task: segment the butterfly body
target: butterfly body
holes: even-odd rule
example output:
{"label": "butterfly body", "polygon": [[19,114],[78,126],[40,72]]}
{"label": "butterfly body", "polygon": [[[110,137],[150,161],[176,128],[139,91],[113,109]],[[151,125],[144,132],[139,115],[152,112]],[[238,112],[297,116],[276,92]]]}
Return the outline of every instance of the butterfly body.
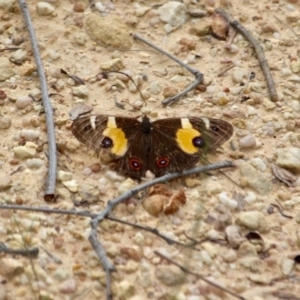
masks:
{"label": "butterfly body", "polygon": [[72,132],[77,139],[84,144],[93,149],[98,153],[104,151],[108,152],[112,161],[116,162],[117,166],[117,170],[131,177],[141,179],[149,169],[156,176],[160,176],[166,173],[177,172],[193,167],[204,154],[214,150],[231,137],[233,130],[232,126],[227,122],[219,119],[195,117],[171,118],[160,119],[152,122],[146,115],[140,121],[136,118],[100,115],[92,116],[82,117],[75,120],[72,125]]}

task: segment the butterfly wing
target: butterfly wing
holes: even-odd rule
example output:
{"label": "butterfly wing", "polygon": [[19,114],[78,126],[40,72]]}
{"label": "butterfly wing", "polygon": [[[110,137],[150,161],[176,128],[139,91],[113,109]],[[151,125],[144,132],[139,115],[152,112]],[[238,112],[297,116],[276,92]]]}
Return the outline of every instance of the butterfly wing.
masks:
{"label": "butterfly wing", "polygon": [[188,118],[175,118],[163,119],[153,122],[152,141],[152,146],[148,158],[148,167],[156,176],[160,176],[166,173],[173,172],[178,172],[192,167],[198,162],[200,157],[206,153],[214,150],[231,137],[233,130],[232,126],[227,122],[219,119],[190,117]]}
{"label": "butterfly wing", "polygon": [[116,163],[117,170],[130,176],[136,178],[141,178],[145,173],[147,169],[146,160],[146,155],[144,149],[145,143],[141,129],[141,122],[135,118],[99,115],[83,117],[73,120],[72,127],[72,134],[81,142],[98,153],[101,152],[109,155],[111,161]]}

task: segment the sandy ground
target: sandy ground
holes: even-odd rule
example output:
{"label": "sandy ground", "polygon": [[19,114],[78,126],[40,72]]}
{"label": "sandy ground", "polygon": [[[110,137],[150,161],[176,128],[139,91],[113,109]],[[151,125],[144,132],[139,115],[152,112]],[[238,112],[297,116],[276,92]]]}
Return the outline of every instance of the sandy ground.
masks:
{"label": "sandy ground", "polygon": [[[193,272],[200,274],[247,299],[300,299],[299,278],[300,269],[294,259],[299,255],[300,239],[298,228],[300,222],[298,173],[300,169],[299,139],[300,109],[299,101],[300,65],[299,61],[300,9],[298,1],[275,0],[271,1],[183,1],[186,11],[183,24],[173,29],[160,20],[159,5],[169,1],[107,1],[97,5],[96,11],[92,12],[86,1],[49,1],[50,7],[34,0],[28,4],[39,44],[54,112],[57,142],[62,149],[58,154],[58,169],[60,173],[56,191],[56,203],[46,203],[43,198],[45,181],[48,168],[45,116],[40,99],[40,87],[30,43],[18,5],[13,1],[0,1],[1,58],[11,59],[1,61],[0,104],[0,196],[1,204],[17,204],[25,206],[46,206],[51,208],[85,210],[100,212],[107,202],[138,183],[113,172],[103,163],[99,171],[99,160],[93,151],[78,142],[71,133],[69,111],[80,103],[93,107],[93,113],[137,117],[146,112],[153,119],[182,116],[204,116],[224,119],[234,125],[235,133],[232,138],[232,148],[227,141],[220,150],[206,156],[212,162],[231,160],[237,164],[236,168],[225,171],[226,175],[217,172],[173,181],[165,184],[175,193],[180,190],[184,191],[187,201],[176,214],[152,216],[143,207],[143,192],[116,207],[112,215],[128,222],[151,227],[177,241],[188,244],[192,240],[221,239],[218,243],[207,241],[197,245],[192,249],[167,244],[164,240],[148,232],[110,221],[103,222],[99,229],[99,237],[116,271],[112,273],[112,291],[115,299],[190,299],[231,299],[235,298],[180,270],[156,255],[153,251],[159,251]],[[105,273],[88,240],[90,225],[88,218],[62,215],[1,210],[0,241],[12,249],[39,247],[39,257],[32,259],[13,254],[0,253],[0,299],[101,299],[105,299]],[[273,76],[278,95],[277,103],[270,100],[265,80],[252,46],[238,34],[230,49],[225,49],[225,42],[204,31],[214,22],[213,12],[216,7],[222,7],[249,30],[263,48]],[[170,106],[164,108],[160,103],[169,92],[180,92],[195,78],[173,61],[131,38],[127,33],[137,33],[205,74],[204,85]],[[137,81],[147,103],[146,109],[139,93],[131,91],[130,85],[123,76],[112,74],[105,80],[94,77],[114,59],[119,59],[123,66],[120,70],[128,73]],[[106,46],[94,37],[104,28],[97,23],[92,27],[94,14],[111,20],[111,40],[121,42],[120,47]],[[292,173],[279,172],[290,186],[274,177],[272,163]],[[60,68],[83,79],[86,84],[77,87],[73,79],[60,73]],[[125,29],[126,34],[118,33],[114,40],[115,30]],[[250,232],[259,233],[254,239],[246,236]],[[255,78],[248,82],[249,72],[255,72]],[[271,203],[282,207],[284,216]],[[124,105],[124,109],[119,108],[115,101]],[[25,50],[16,56],[17,49]],[[237,99],[242,90],[242,97]]]}

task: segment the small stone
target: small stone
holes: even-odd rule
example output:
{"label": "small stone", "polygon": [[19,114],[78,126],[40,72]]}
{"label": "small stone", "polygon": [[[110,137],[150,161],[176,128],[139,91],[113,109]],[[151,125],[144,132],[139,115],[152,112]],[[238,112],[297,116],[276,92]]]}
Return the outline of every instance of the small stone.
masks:
{"label": "small stone", "polygon": [[122,281],[117,283],[116,286],[116,295],[118,298],[123,300],[128,299],[133,296],[134,296],[135,292],[135,287],[133,282],[130,282],[126,280],[124,280]]}
{"label": "small stone", "polygon": [[184,4],[177,2],[173,1],[167,2],[169,3],[164,4],[158,8],[158,13],[161,21],[165,22],[174,27],[178,27],[184,24],[186,20],[187,17],[186,12],[186,7]]}
{"label": "small stone", "polygon": [[239,68],[235,68],[232,73],[232,79],[233,83],[242,83],[244,79],[244,78],[246,75],[246,70],[244,69]]}
{"label": "small stone", "polygon": [[236,261],[237,259],[237,255],[236,251],[233,250],[233,249],[229,249],[224,251],[221,253],[221,256],[225,262],[230,263],[232,263]]}
{"label": "small stone", "polygon": [[240,171],[242,175],[242,176],[246,178],[249,186],[262,195],[266,195],[267,194],[271,191],[273,187],[271,182],[269,182],[265,176],[265,174],[255,169],[251,164],[247,163],[243,163],[240,167]]}
{"label": "small stone", "polygon": [[37,69],[36,65],[33,64],[33,63],[26,61],[19,67],[19,75],[24,76],[32,76],[33,72],[35,72]]}
{"label": "small stone", "polygon": [[1,275],[6,276],[4,277],[12,278],[21,274],[24,272],[24,268],[23,263],[19,260],[11,258],[7,258],[3,257],[0,260],[0,271]]}
{"label": "small stone", "polygon": [[85,23],[85,29],[89,36],[95,41],[105,45],[113,48],[124,49],[130,49],[132,45],[132,40],[129,35],[130,30],[123,22],[119,17],[110,14],[104,17],[101,16],[95,13],[90,13],[92,14],[87,15]]}
{"label": "small stone", "polygon": [[27,96],[22,96],[18,98],[17,97],[16,104],[15,102],[17,108],[19,109],[23,109],[27,107],[32,104],[33,101],[31,97]]}
{"label": "small stone", "polygon": [[78,185],[76,180],[69,180],[71,181],[67,181],[63,182],[63,185],[71,192],[76,193],[78,190]]}
{"label": "small stone", "polygon": [[55,11],[55,7],[50,4],[51,3],[45,2],[38,2],[36,6],[37,14],[41,16],[46,16],[50,15]]}
{"label": "small stone", "polygon": [[0,129],[6,129],[10,128],[11,124],[11,119],[8,117],[4,116],[0,116]]}
{"label": "small stone", "polygon": [[93,180],[88,179],[81,184],[80,184],[78,189],[78,193],[82,199],[86,200],[88,203],[92,203],[98,200],[99,200],[99,191],[97,183]]}
{"label": "small stone", "polygon": [[14,73],[13,68],[8,58],[1,56],[0,59],[0,82],[4,81],[10,78],[15,75],[15,71]]}
{"label": "small stone", "polygon": [[254,203],[257,199],[256,194],[250,191],[249,191],[244,199],[249,205]]}
{"label": "small stone", "polygon": [[83,99],[88,98],[89,92],[89,90],[87,86],[85,85],[81,85],[73,87],[72,88],[72,94],[77,97]]}
{"label": "small stone", "polygon": [[242,225],[251,230],[257,230],[260,232],[264,233],[269,231],[270,227],[268,223],[267,224],[266,216],[262,213],[258,211],[249,211],[245,212],[241,212],[238,216],[236,220],[237,225]]}
{"label": "small stone", "polygon": [[223,192],[218,195],[218,198],[222,204],[231,210],[233,210],[237,208],[238,206],[238,202],[235,200],[228,197],[226,192]]}
{"label": "small stone", "polygon": [[29,167],[27,168],[33,169],[37,169],[42,167],[44,163],[42,159],[36,158],[32,158],[34,159],[27,159],[26,164]]}
{"label": "small stone", "polygon": [[254,245],[249,242],[243,242],[245,243],[241,244],[238,250],[238,256],[240,257],[253,256],[257,256],[257,253],[255,245]]}
{"label": "small stone", "polygon": [[4,172],[5,171],[0,171],[0,191],[2,191],[6,190],[10,188],[12,184],[12,181],[10,175]]}
{"label": "small stone", "polygon": [[294,267],[295,263],[295,261],[287,258],[284,258],[281,263],[281,269],[284,276],[289,276],[291,273]]}
{"label": "small stone", "polygon": [[293,73],[299,73],[300,71],[300,61],[298,60],[294,61],[296,60],[294,60],[290,62],[290,67]]}
{"label": "small stone", "polygon": [[38,130],[34,130],[24,129],[20,131],[20,137],[24,138],[24,139],[29,141],[33,141],[39,138],[40,134],[40,131]]}
{"label": "small stone", "polygon": [[243,149],[250,149],[255,147],[256,145],[256,141],[254,137],[252,136],[254,135],[249,134],[245,136],[240,139],[239,144],[240,148]]}
{"label": "small stone", "polygon": [[261,270],[262,264],[262,260],[258,257],[246,256],[246,257],[239,259],[239,264],[244,267],[248,269],[254,273],[260,272]]}
{"label": "small stone", "polygon": [[16,157],[22,159],[32,158],[35,156],[36,152],[36,145],[30,142],[28,142],[24,145],[26,146],[17,146],[13,148],[13,151]]}
{"label": "small stone", "polygon": [[292,73],[291,69],[286,67],[284,68],[282,68],[281,71],[283,76],[286,77],[291,75]]}
{"label": "small stone", "polygon": [[267,111],[272,110],[276,108],[276,104],[268,99],[269,98],[264,98],[263,101],[263,105]]}
{"label": "small stone", "polygon": [[235,249],[236,248],[237,248],[241,245],[244,240],[241,236],[240,234],[240,230],[238,226],[234,225],[230,225],[225,228],[225,232],[227,240],[230,246]]}
{"label": "small stone", "polygon": [[118,187],[118,194],[121,195],[126,192],[136,187],[136,182],[129,178],[127,179],[121,183]]}
{"label": "small stone", "polygon": [[267,168],[265,164],[262,159],[257,157],[258,158],[255,158],[251,159],[250,164],[251,162],[251,165],[255,167],[258,170],[263,172],[267,170]]}
{"label": "small stone", "polygon": [[159,81],[154,81],[150,83],[149,89],[150,93],[154,95],[158,95],[162,90],[161,86]]}
{"label": "small stone", "polygon": [[107,61],[100,63],[100,66],[101,70],[106,71],[118,71],[124,68],[123,61],[119,58],[115,58],[115,59],[108,61]]}
{"label": "small stone", "polygon": [[151,215],[156,217],[162,212],[164,203],[168,201],[169,198],[165,197],[167,196],[157,195],[153,195],[149,197],[148,197],[144,200],[143,205],[144,209]]}
{"label": "small stone", "polygon": [[125,258],[134,260],[135,261],[140,262],[143,257],[143,253],[142,248],[141,248],[137,246],[125,246],[121,247],[121,253]]}
{"label": "small stone", "polygon": [[185,281],[186,277],[185,273],[182,271],[177,267],[173,265],[160,265],[156,267],[155,272],[155,277],[161,282],[167,286],[176,286],[181,284]]}
{"label": "small stone", "polygon": [[77,288],[77,284],[75,279],[74,278],[70,278],[61,283],[58,288],[59,292],[63,294],[74,294]]}
{"label": "small stone", "polygon": [[295,147],[290,147],[286,148],[278,149],[276,151],[277,158],[276,160],[276,164],[280,167],[289,169],[295,171],[300,172],[300,149]]}
{"label": "small stone", "polygon": [[59,170],[57,174],[57,178],[59,182],[60,181],[63,182],[72,180],[73,176],[74,175],[70,172],[68,172],[61,170]]}
{"label": "small stone", "polygon": [[12,59],[10,60],[17,64],[21,65],[23,63],[27,60],[27,52],[21,49],[20,49],[16,51],[11,55],[10,59]]}

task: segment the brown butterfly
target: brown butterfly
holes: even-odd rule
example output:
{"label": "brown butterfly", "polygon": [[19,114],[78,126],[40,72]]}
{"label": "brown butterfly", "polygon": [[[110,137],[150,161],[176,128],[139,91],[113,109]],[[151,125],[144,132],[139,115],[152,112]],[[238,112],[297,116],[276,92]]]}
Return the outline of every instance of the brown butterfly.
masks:
{"label": "brown butterfly", "polygon": [[149,169],[155,176],[161,176],[167,173],[178,172],[193,167],[205,153],[212,152],[231,137],[233,133],[233,128],[231,124],[225,121],[219,119],[199,117],[167,118],[157,120],[153,122],[146,116],[142,117],[142,122],[136,118],[101,115],[96,115],[77,118],[72,124],[72,132],[77,139],[84,144],[93,149],[98,153],[104,151],[109,154],[111,160],[115,162],[118,171],[133,178],[141,179]]}

